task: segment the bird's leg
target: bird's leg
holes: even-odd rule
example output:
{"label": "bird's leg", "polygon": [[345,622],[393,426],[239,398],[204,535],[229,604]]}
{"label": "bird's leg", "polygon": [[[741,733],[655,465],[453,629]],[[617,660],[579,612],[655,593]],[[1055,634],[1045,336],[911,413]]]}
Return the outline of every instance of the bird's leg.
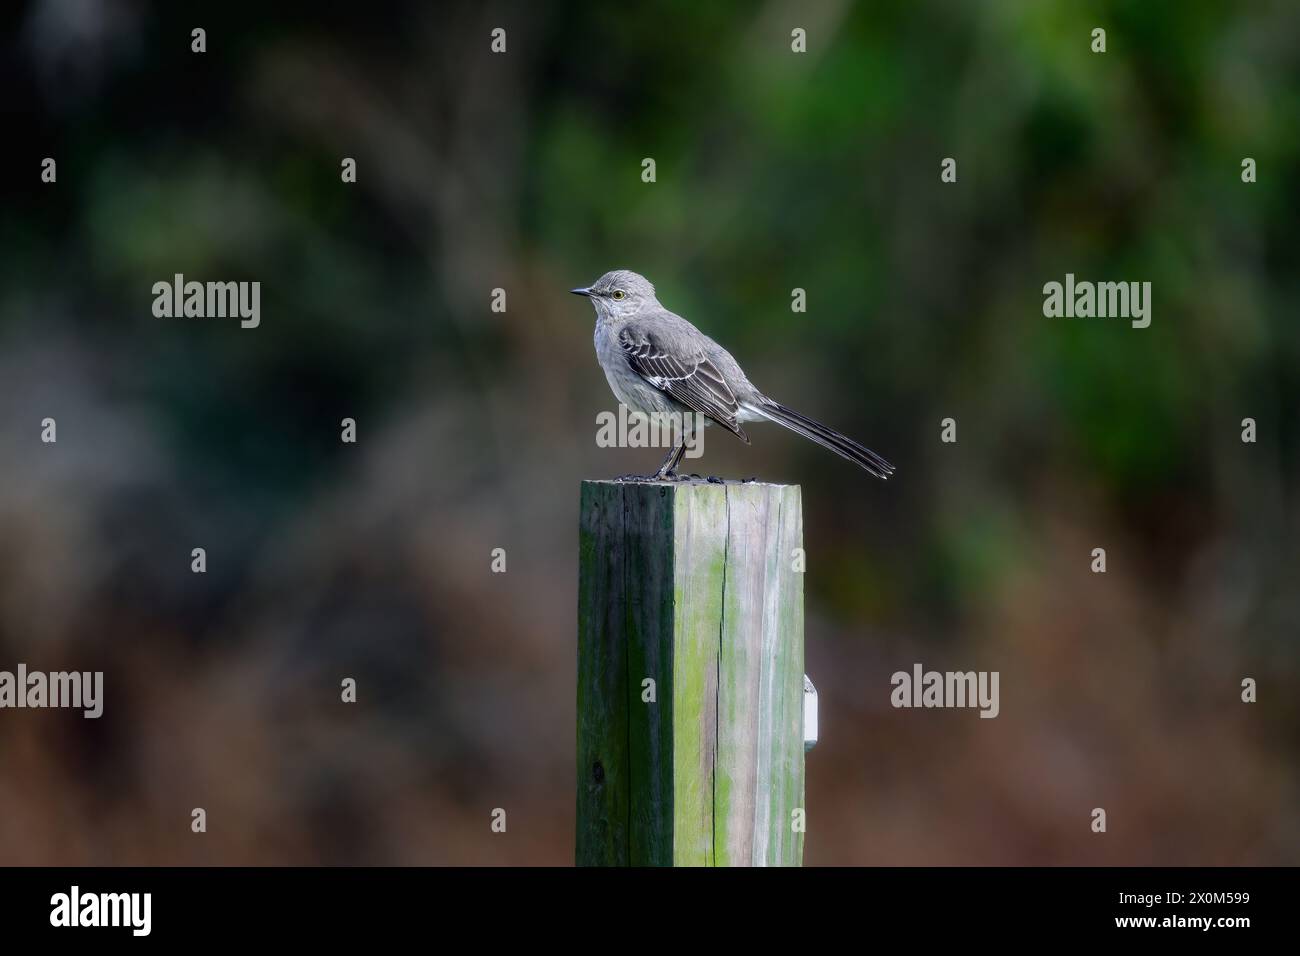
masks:
{"label": "bird's leg", "polygon": [[640,475],[630,474],[619,476],[613,480],[617,482],[645,482],[666,480],[670,481],[681,480],[675,470],[685,450],[685,441],[683,440],[672,449],[655,474],[647,475]]}
{"label": "bird's leg", "polygon": [[654,477],[655,480],[676,480],[676,469],[686,449],[686,439],[684,435],[674,447],[661,465]]}

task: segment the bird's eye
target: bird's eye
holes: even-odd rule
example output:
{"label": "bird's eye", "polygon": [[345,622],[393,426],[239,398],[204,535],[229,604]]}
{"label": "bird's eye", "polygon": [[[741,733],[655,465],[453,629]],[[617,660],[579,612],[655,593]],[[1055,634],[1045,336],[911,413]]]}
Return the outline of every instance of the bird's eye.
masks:
{"label": "bird's eye", "polygon": [[621,290],[615,290],[612,294],[612,298],[616,300],[621,300],[625,298],[625,293]]}

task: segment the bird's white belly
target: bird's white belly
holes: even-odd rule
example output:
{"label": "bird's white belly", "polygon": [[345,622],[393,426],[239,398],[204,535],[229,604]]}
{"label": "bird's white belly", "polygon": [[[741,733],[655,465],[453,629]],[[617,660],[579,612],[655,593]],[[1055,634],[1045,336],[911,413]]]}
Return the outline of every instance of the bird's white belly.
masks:
{"label": "bird's white belly", "polygon": [[629,367],[626,356],[617,340],[617,333],[608,325],[598,322],[594,336],[596,350],[611,389],[616,398],[631,410],[646,413],[683,411],[684,407],[669,396],[647,383]]}

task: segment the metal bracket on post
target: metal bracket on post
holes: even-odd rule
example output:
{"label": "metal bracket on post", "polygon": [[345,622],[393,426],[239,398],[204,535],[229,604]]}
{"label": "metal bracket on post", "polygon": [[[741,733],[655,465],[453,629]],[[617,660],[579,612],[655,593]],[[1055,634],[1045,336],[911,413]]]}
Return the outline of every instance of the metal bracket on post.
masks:
{"label": "metal bracket on post", "polygon": [[816,689],[806,673],[803,678],[804,685],[803,704],[803,736],[805,752],[810,751],[816,745],[818,738],[818,697]]}

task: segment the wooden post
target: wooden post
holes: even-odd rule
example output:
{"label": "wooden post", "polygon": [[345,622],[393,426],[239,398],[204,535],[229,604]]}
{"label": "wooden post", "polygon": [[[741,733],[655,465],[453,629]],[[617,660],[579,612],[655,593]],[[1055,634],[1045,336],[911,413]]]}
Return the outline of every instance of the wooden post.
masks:
{"label": "wooden post", "polygon": [[679,482],[626,483],[583,481],[581,495],[579,600],[576,859],[579,865],[801,865],[803,837],[803,574],[795,568],[795,549],[802,547],[801,497],[798,485]]}

